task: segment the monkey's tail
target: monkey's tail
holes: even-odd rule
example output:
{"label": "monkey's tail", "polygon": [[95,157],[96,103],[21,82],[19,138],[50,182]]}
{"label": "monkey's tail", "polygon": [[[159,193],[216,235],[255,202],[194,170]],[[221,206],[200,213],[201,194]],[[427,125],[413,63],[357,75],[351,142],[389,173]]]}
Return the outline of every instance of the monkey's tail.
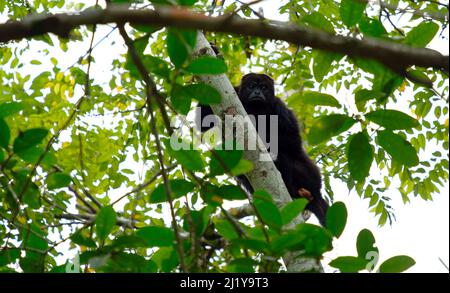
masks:
{"label": "monkey's tail", "polygon": [[320,196],[316,196],[312,201],[308,203],[306,209],[310,210],[318,219],[320,223],[323,227],[326,227],[326,214],[329,206],[327,202]]}

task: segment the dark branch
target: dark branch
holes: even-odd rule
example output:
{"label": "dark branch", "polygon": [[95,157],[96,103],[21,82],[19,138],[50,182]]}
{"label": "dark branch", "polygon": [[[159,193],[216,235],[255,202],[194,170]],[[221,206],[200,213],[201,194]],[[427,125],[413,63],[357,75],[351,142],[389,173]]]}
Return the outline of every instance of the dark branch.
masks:
{"label": "dark branch", "polygon": [[287,23],[283,24],[257,20],[245,19],[235,16],[224,15],[217,17],[212,17],[197,13],[181,8],[161,7],[157,9],[131,10],[122,6],[112,6],[102,10],[89,10],[76,15],[62,14],[38,16],[29,17],[21,21],[14,21],[0,25],[0,43],[39,35],[51,32],[63,37],[68,37],[71,30],[76,27],[82,25],[104,24],[109,23],[132,23],[152,25],[161,25],[229,33],[259,37],[270,39],[283,40],[295,44],[347,55],[351,57],[358,57],[374,59],[390,67],[397,67],[406,68],[413,65],[438,69],[443,69],[448,72],[449,68],[449,58],[434,50],[422,48],[412,48],[401,44],[368,38],[363,40],[344,36],[334,35],[318,30]]}

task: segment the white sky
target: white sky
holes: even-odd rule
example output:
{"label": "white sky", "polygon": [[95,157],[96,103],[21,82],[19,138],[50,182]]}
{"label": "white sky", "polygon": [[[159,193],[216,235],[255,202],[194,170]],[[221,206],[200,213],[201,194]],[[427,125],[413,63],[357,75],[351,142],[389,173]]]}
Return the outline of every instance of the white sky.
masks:
{"label": "white sky", "polygon": [[[448,184],[442,189],[441,194],[435,195],[433,202],[426,202],[419,198],[412,198],[409,204],[404,205],[399,194],[392,197],[391,204],[394,208],[397,221],[390,226],[378,227],[378,220],[368,209],[368,200],[362,200],[354,191],[349,194],[345,185],[335,181],[333,184],[336,201],[342,201],[346,204],[349,214],[346,230],[338,240],[334,242],[335,249],[324,257],[325,264],[337,256],[356,255],[356,237],[361,229],[367,228],[374,233],[380,252],[380,262],[392,256],[399,255],[409,255],[415,259],[416,264],[409,272],[449,272],[438,260],[439,256],[448,267],[449,261],[449,203]],[[118,41],[113,48],[109,40],[105,41],[95,49],[93,55],[96,61],[91,70],[91,76],[95,78],[97,82],[109,82],[102,77],[110,69],[111,61],[124,51],[121,40],[116,32],[109,39]],[[66,53],[59,50],[51,50],[51,55],[59,60],[62,69],[73,64],[88,49],[88,37],[83,42],[79,42]],[[280,2],[276,0],[268,0],[259,5],[263,7],[265,16],[269,18],[282,20],[277,10]],[[448,54],[448,42],[435,39],[430,46],[444,54]],[[97,29],[96,41],[109,32],[111,28],[102,26]],[[31,75],[39,74],[39,67],[24,66]],[[42,56],[36,51],[29,56],[30,60],[35,59],[42,60]],[[95,123],[102,121],[108,123],[106,118],[97,118]],[[0,14],[0,22],[7,20]],[[327,271],[332,271],[327,266]]]}

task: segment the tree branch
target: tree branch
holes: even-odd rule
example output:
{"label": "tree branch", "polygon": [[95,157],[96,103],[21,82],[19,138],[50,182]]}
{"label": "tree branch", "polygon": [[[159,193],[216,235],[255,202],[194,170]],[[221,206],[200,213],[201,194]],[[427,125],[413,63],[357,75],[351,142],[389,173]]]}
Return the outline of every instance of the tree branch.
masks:
{"label": "tree branch", "polygon": [[[248,178],[255,190],[261,189],[266,191],[271,194],[276,205],[281,208],[292,200],[291,199],[282,178],[270,156],[252,124],[231,83],[225,74],[218,75],[202,75],[198,76],[199,80],[216,88],[222,96],[222,100],[220,104],[215,104],[211,105],[213,112],[223,120],[226,115],[230,115],[226,118],[232,118],[237,115],[245,119],[234,119],[232,125],[236,125],[236,141],[256,141],[257,145],[255,150],[245,150],[244,154],[244,158],[252,162],[254,166],[253,170],[246,174]],[[321,265],[315,259],[302,257],[297,253],[288,253],[282,257],[289,272],[322,271]],[[209,43],[201,32],[198,32],[197,42],[194,51],[194,56],[202,56],[206,55],[215,56],[215,54]],[[294,229],[297,225],[303,221],[301,215],[285,227],[289,229]]]}
{"label": "tree branch", "polygon": [[68,37],[71,30],[77,26],[84,25],[115,23],[131,23],[151,25],[169,26],[237,34],[280,40],[299,45],[344,54],[350,57],[359,57],[377,60],[389,67],[404,68],[414,65],[422,67],[431,67],[435,69],[443,69],[449,72],[449,56],[445,56],[434,50],[423,48],[414,48],[391,42],[368,38],[361,40],[350,37],[329,34],[319,30],[287,23],[283,24],[260,20],[244,19],[237,16],[224,15],[216,17],[208,16],[177,7],[160,7],[156,9],[132,10],[120,5],[111,5],[104,9],[89,10],[78,14],[63,14],[32,16],[20,21],[12,21],[0,25],[0,43],[39,35],[51,32],[63,37]]}

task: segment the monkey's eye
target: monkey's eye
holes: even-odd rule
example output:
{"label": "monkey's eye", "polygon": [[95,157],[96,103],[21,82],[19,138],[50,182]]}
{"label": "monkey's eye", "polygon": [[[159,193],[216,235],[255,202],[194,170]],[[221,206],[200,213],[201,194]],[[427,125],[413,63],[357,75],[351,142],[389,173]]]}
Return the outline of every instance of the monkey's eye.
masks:
{"label": "monkey's eye", "polygon": [[262,90],[266,90],[266,86],[264,85],[260,85],[260,89]]}

